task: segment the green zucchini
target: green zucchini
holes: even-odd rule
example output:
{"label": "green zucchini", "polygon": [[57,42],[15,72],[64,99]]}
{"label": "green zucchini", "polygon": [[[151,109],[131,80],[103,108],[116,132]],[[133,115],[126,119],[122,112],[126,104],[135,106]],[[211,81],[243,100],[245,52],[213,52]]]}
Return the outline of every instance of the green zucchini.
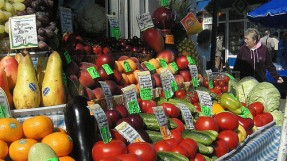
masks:
{"label": "green zucchini", "polygon": [[[159,131],[160,129],[160,128],[155,115],[153,114],[143,113],[139,113],[139,114],[143,120],[146,128],[148,130],[154,130]],[[170,129],[173,129],[177,127],[176,123],[171,119],[167,117],[168,119],[168,124]]]}
{"label": "green zucchini", "polygon": [[212,138],[208,135],[204,133],[193,130],[184,130],[182,133],[183,138],[189,138],[194,140],[198,143],[200,143],[206,145],[211,145],[213,141]]}
{"label": "green zucchini", "polygon": [[218,135],[218,132],[213,130],[206,130],[202,131],[196,130],[190,130],[192,131],[199,132],[207,135],[211,137],[212,141],[215,141]]}
{"label": "green zucchini", "polygon": [[146,132],[149,136],[152,141],[153,144],[161,140],[163,140],[163,138],[160,132],[156,131],[149,130],[145,130]]}
{"label": "green zucchini", "polygon": [[199,153],[206,155],[212,154],[214,150],[214,148],[210,146],[207,146],[203,144],[199,143],[197,143],[199,149]]}
{"label": "green zucchini", "polygon": [[159,151],[158,153],[157,151],[157,161],[188,161],[190,160],[186,157],[180,154],[172,152],[163,151]]}

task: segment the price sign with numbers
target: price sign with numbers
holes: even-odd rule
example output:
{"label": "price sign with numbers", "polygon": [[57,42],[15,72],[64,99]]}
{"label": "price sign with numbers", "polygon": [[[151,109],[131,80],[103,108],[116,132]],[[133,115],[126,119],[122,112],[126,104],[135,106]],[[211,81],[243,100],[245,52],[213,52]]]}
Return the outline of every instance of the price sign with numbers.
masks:
{"label": "price sign with numbers", "polygon": [[67,64],[71,63],[72,60],[68,51],[65,51],[64,54],[65,59],[67,63]]}
{"label": "price sign with numbers", "polygon": [[98,126],[99,127],[101,136],[105,144],[110,142],[112,138],[109,130],[109,127],[106,115],[102,108],[98,104],[95,104],[88,106],[89,109],[93,114],[97,122]]}
{"label": "price sign with numbers", "polygon": [[124,88],[122,88],[123,93],[126,107],[130,113],[130,114],[135,113],[139,113],[140,111],[141,113],[140,108],[137,101],[136,87],[133,83],[132,85],[130,85]]}
{"label": "price sign with numbers", "polygon": [[121,123],[114,128],[130,143],[139,142],[145,142],[136,130],[130,125],[127,122],[123,122]]}
{"label": "price sign with numbers", "polygon": [[205,71],[208,79],[208,82],[209,88],[213,88],[214,87],[213,84],[213,77],[212,70],[210,69]]}
{"label": "price sign with numbers", "polygon": [[178,106],[180,110],[182,115],[187,129],[194,129],[193,117],[191,112],[186,105],[185,105],[181,103],[177,103],[177,108]]}
{"label": "price sign with numbers", "polygon": [[124,68],[125,72],[129,72],[132,71],[132,70],[129,63],[126,61],[124,61]]}
{"label": "price sign with numbers", "polygon": [[202,111],[203,115],[210,116],[212,115],[212,99],[211,97],[207,92],[203,91],[196,90],[197,93],[199,98],[200,104]]}
{"label": "price sign with numbers", "polygon": [[149,71],[144,71],[142,72],[138,72],[137,74],[138,80],[140,87],[140,97],[144,100],[151,100],[153,95],[152,90],[153,88],[151,76]]}
{"label": "price sign with numbers", "polygon": [[4,118],[11,117],[10,108],[7,97],[3,89],[0,87],[0,118]]}
{"label": "price sign with numbers", "polygon": [[167,98],[167,99],[172,97],[174,93],[172,89],[171,82],[171,77],[169,73],[167,72],[171,72],[167,69],[162,69],[160,73],[160,77],[162,84],[162,88],[164,92],[165,98]]}
{"label": "price sign with numbers", "polygon": [[63,33],[70,32],[68,33],[73,33],[73,17],[71,8],[61,7],[59,8],[60,12],[60,16],[61,32]]}
{"label": "price sign with numbers", "polygon": [[168,121],[164,111],[163,106],[155,106],[157,107],[152,107],[158,123],[160,128],[160,129],[163,139],[166,139],[164,140],[171,138],[171,134],[169,129],[168,128]]}
{"label": "price sign with numbers", "polygon": [[194,87],[198,87],[199,84],[198,79],[198,70],[196,65],[188,65],[191,75],[192,79],[192,82]]}
{"label": "price sign with numbers", "polygon": [[174,76],[171,72],[170,70],[166,70],[167,74],[168,76],[169,74],[170,80],[170,84],[173,92],[177,91],[178,89],[178,87]]}
{"label": "price sign with numbers", "polygon": [[143,31],[149,28],[154,27],[154,26],[150,13],[148,13],[150,12],[146,13],[136,16],[136,17],[138,24],[139,27],[141,31]]}
{"label": "price sign with numbers", "polygon": [[108,85],[105,81],[99,81],[100,84],[103,91],[104,95],[108,108],[108,109],[112,109],[113,107],[113,99],[111,91]]}
{"label": "price sign with numbers", "polygon": [[99,78],[100,76],[98,72],[96,70],[94,66],[90,66],[92,67],[87,68],[87,70],[90,75],[92,79]]}
{"label": "price sign with numbers", "polygon": [[165,44],[174,44],[174,36],[172,35],[166,35],[165,40]]}
{"label": "price sign with numbers", "polygon": [[110,75],[114,73],[110,66],[107,64],[103,64],[102,66],[107,74]]}
{"label": "price sign with numbers", "polygon": [[119,28],[117,27],[112,27],[111,30],[111,37],[113,37],[117,39],[119,39],[121,37],[121,33]]}
{"label": "price sign with numbers", "polygon": [[194,59],[192,57],[188,56],[187,55],[187,59],[190,65],[195,65],[196,63]]}

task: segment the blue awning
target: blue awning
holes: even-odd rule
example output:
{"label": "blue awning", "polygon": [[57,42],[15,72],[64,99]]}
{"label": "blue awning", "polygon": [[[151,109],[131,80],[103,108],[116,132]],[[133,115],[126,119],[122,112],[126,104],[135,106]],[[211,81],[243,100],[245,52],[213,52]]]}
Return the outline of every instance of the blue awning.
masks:
{"label": "blue awning", "polygon": [[197,11],[204,11],[206,6],[207,6],[210,1],[211,0],[200,0],[202,1],[197,1],[196,10]]}

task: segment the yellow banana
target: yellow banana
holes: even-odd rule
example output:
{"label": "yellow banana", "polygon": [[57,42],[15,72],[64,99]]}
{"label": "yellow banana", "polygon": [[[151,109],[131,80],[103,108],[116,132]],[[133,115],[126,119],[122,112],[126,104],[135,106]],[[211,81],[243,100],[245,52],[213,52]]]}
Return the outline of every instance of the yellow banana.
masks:
{"label": "yellow banana", "polygon": [[243,126],[239,125],[236,131],[237,135],[238,133],[239,143],[241,143],[246,139],[247,135],[247,133]]}

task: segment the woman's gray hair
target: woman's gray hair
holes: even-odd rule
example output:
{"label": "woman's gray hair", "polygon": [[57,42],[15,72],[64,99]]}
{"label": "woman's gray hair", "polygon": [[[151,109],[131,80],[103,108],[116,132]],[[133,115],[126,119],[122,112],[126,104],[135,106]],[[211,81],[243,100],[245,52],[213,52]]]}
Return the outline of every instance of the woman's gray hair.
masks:
{"label": "woman's gray hair", "polygon": [[254,28],[247,28],[249,29],[245,30],[244,35],[247,36],[247,35],[252,36],[250,37],[254,40],[256,40],[256,42],[258,42],[260,38],[260,36],[258,30]]}

